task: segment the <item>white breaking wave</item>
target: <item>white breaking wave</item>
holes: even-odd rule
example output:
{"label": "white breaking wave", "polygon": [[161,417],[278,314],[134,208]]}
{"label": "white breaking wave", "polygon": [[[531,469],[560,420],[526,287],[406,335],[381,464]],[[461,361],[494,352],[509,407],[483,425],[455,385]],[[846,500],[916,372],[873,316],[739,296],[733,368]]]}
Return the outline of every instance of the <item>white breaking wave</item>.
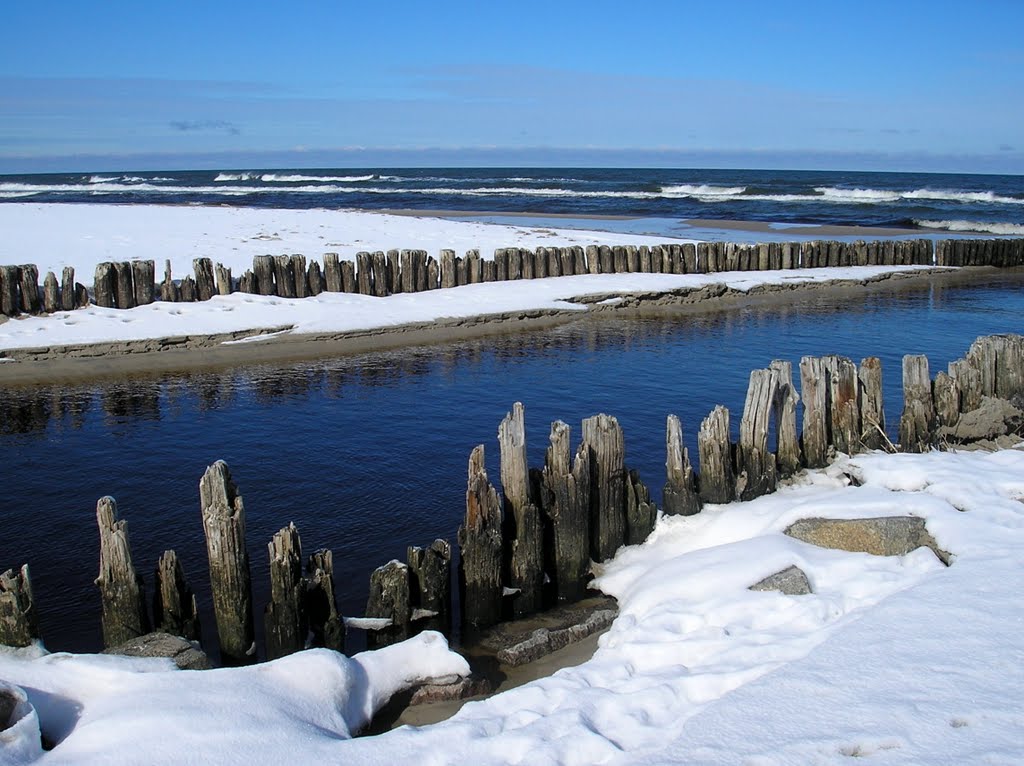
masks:
{"label": "white breaking wave", "polygon": [[718,197],[734,197],[744,194],[747,188],[742,186],[736,187],[721,187],[703,184],[697,185],[685,184],[660,187],[663,195],[670,196]]}
{"label": "white breaking wave", "polygon": [[895,202],[902,200],[929,200],[971,203],[975,202],[995,204],[1013,204],[1024,205],[1024,198],[1002,196],[990,191],[972,192],[949,190],[918,189],[906,191],[898,191],[867,189],[846,189],[834,187],[816,187],[815,189],[826,201],[869,203]]}
{"label": "white breaking wave", "polygon": [[313,176],[294,174],[289,175],[273,174],[264,174],[259,178],[264,182],[280,182],[284,183],[305,182],[341,182],[345,183],[362,182],[373,180],[377,177],[373,175],[351,176]]}
{"label": "white breaking wave", "polygon": [[1024,235],[1024,225],[1009,223],[968,221],[964,220],[948,220],[944,221],[928,220],[919,220],[915,219],[913,224],[925,228],[938,229],[956,232],[972,232],[987,233],[999,235]]}
{"label": "white breaking wave", "polygon": [[214,180],[216,182],[228,182],[249,181],[258,179],[261,174],[249,172],[243,173],[219,173]]}

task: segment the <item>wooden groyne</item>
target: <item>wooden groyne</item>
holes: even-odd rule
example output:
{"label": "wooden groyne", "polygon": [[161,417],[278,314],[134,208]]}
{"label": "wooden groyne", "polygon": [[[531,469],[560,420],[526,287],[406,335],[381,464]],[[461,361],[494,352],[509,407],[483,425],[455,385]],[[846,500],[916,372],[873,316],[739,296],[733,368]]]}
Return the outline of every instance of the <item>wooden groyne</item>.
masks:
{"label": "wooden groyne", "polygon": [[316,296],[324,292],[351,293],[380,297],[489,282],[588,274],[631,273],[702,274],[724,272],[877,265],[960,266],[1024,266],[1024,239],[943,240],[815,241],[755,244],[712,242],[642,246],[581,246],[496,249],[490,261],[474,249],[459,257],[452,249],[442,249],[436,259],[423,250],[406,249],[357,253],[353,261],[341,260],[337,253],[325,253],[322,261],[299,254],[255,256],[252,267],[236,278],[228,268],[205,257],[193,259],[193,272],[176,279],[166,261],[162,281],[156,283],[156,262],[149,260],[99,263],[95,269],[91,292],[75,279],[74,268],[64,267],[60,281],[52,271],[46,274],[40,289],[38,267],[30,264],[0,266],[0,313],[7,315],[51,313],[90,306],[126,309],[159,301],[192,302],[237,292],[291,298]]}
{"label": "wooden groyne", "polygon": [[[570,426],[560,421],[552,422],[543,467],[527,466],[526,409],[517,402],[497,428],[502,492],[493,485],[485,467],[485,445],[478,445],[469,453],[464,521],[457,533],[459,555],[446,539],[407,548],[407,561],[391,561],[372,572],[366,613],[347,622],[368,631],[368,645],[383,646],[428,628],[448,632],[461,623],[464,638],[501,623],[584,598],[594,564],[610,559],[621,546],[643,542],[655,527],[658,511],[637,471],[627,465],[625,436],[616,418],[602,413],[584,420],[575,451]],[[896,444],[888,436],[882,396],[882,368],[876,356],[855,361],[837,355],[801,358],[797,385],[791,362],[778,360],[752,373],[735,441],[728,408],[715,406],[697,429],[698,465],[692,463],[679,417],[668,414],[662,514],[698,514],[705,504],[749,500],[773,492],[783,480],[803,469],[826,466],[838,453],[854,454],[881,448],[912,453],[945,448],[1009,432],[1020,438],[1024,391],[1024,337],[1016,334],[979,337],[963,357],[932,378],[926,357],[908,354],[902,361],[903,400]],[[343,650],[347,626],[336,608],[332,552],[321,549],[304,558],[298,529],[289,523],[268,544],[271,586],[263,614],[265,649],[258,652],[242,496],[227,466],[220,460],[209,467],[199,483],[200,514],[206,537],[216,629],[222,660],[230,665],[277,657],[314,645]],[[143,634],[152,626],[193,640],[201,635],[195,599],[173,550],[164,553],[157,564],[152,607],[147,603],[145,583],[132,561],[127,526],[111,497],[97,502],[100,551],[99,589],[104,642],[109,646]],[[0,643],[21,646],[40,636],[28,565],[0,574]],[[453,578],[457,582],[461,611],[453,609]],[[1008,417],[998,406],[1000,400],[1016,403]],[[995,431],[979,426],[996,411]]]}

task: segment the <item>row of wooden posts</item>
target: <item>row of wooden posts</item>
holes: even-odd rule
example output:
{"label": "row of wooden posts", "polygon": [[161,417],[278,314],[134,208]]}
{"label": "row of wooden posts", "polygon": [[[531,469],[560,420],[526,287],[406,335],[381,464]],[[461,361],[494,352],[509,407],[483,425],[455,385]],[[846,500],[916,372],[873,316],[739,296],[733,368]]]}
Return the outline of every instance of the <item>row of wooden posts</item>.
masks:
{"label": "row of wooden posts", "polygon": [[[881,448],[920,453],[938,445],[938,430],[981,406],[984,396],[1008,399],[1024,395],[1024,336],[1000,335],[977,338],[965,356],[931,379],[926,356],[908,355],[902,359],[903,405],[896,447],[886,435],[880,361],[870,356],[857,364],[841,356],[804,357],[799,364],[800,391],[795,389],[791,362],[779,361],[751,373],[737,442],[732,442],[728,409],[717,405],[701,423],[697,437],[700,473],[690,460],[679,418],[669,414],[666,429],[666,468],[662,513],[692,516],[706,504],[749,500],[774,491],[778,481],[803,469],[823,467],[839,452],[850,454]],[[499,427],[501,495],[488,478],[481,444],[469,456],[465,518],[458,532],[461,624],[468,633],[584,597],[593,562],[609,560],[622,545],[642,543],[654,528],[658,512],[637,472],[626,467],[624,436],[616,418],[601,413],[583,421],[581,443],[572,451],[568,424],[553,422],[543,467],[528,468],[524,406],[517,402]],[[111,647],[155,628],[196,640],[200,633],[196,601],[173,551],[164,552],[158,563],[151,618],[143,584],[132,563],[125,520],[118,520],[115,500],[106,496],[96,504],[101,543],[99,577],[104,643]],[[257,657],[243,500],[226,464],[219,461],[208,468],[198,485],[221,658],[227,664],[253,662]],[[271,595],[264,612],[267,659],[303,649],[312,635],[314,644],[343,650],[346,626],[336,607],[331,551],[318,549],[304,564],[298,530],[289,523],[269,543]],[[452,624],[452,546],[438,539],[426,548],[409,547],[407,563],[392,561],[372,572],[365,618],[352,621],[368,630],[370,647],[388,644],[426,628],[448,631]],[[39,635],[28,565],[0,574],[0,643],[23,646]],[[798,429],[797,404],[804,406]]]}
{"label": "row of wooden posts", "polygon": [[843,242],[829,241],[747,244],[716,242],[638,246],[539,247],[535,249],[499,248],[490,261],[473,249],[460,258],[452,249],[441,250],[439,260],[421,250],[408,249],[357,253],[355,261],[341,260],[336,253],[325,253],[323,262],[300,255],[255,256],[252,267],[235,280],[230,269],[205,257],[193,259],[193,274],[175,281],[168,260],[162,282],[155,283],[155,263],[151,260],[101,263],[96,267],[91,298],[88,290],[75,280],[74,268],[64,267],[60,281],[49,271],[40,290],[38,269],[35,265],[0,266],[0,313],[11,317],[20,313],[50,313],[88,306],[91,300],[100,306],[126,309],[159,301],[192,302],[237,292],[293,298],[314,296],[324,292],[356,293],[380,297],[476,283],[583,274],[616,273],[706,273],[865,265],[1024,266],[1024,239],[942,240],[919,239]]}

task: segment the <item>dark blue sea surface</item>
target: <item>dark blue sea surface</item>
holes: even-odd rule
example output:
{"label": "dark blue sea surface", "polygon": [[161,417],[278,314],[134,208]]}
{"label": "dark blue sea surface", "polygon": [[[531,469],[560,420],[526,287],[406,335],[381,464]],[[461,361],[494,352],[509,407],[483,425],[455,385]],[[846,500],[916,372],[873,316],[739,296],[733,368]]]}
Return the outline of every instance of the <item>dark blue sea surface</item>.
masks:
{"label": "dark blue sea surface", "polygon": [[217,459],[227,460],[244,497],[258,617],[269,593],[266,545],[273,533],[292,520],[299,528],[306,554],[321,546],[333,549],[340,605],[345,615],[362,615],[372,569],[440,536],[452,540],[464,513],[467,460],[474,445],[485,443],[491,480],[498,484],[496,428],[516,400],[525,403],[530,465],[541,466],[551,421],[568,421],[578,442],[581,419],[602,411],[617,416],[624,428],[627,458],[659,500],[664,479],[664,421],[669,412],[680,415],[693,456],[696,427],[716,403],[728,405],[736,431],[750,371],[778,358],[798,362],[802,355],[879,356],[883,363],[887,418],[893,426],[901,410],[900,361],[904,353],[927,353],[934,372],[964,353],[975,336],[1024,329],[1024,283],[1019,275],[994,278],[985,284],[876,293],[847,298],[798,296],[791,305],[751,306],[712,314],[583,320],[551,330],[496,336],[474,341],[288,364],[119,380],[86,385],[9,388],[0,392],[0,459],[4,489],[0,502],[0,568],[31,564],[43,637],[51,650],[95,650],[100,647],[96,499],[113,494],[128,524],[135,563],[149,583],[160,552],[175,548],[200,599],[206,644],[215,644],[197,486],[205,467]]}
{"label": "dark blue sea surface", "polygon": [[32,202],[206,204],[284,208],[404,209],[626,216],[666,222],[688,219],[743,220],[797,224],[827,224],[884,226],[943,232],[969,230],[1005,235],[1024,235],[1024,176],[826,171],[734,170],[452,168],[430,169],[369,168],[365,169],[299,169],[168,171],[0,176],[0,203]]}

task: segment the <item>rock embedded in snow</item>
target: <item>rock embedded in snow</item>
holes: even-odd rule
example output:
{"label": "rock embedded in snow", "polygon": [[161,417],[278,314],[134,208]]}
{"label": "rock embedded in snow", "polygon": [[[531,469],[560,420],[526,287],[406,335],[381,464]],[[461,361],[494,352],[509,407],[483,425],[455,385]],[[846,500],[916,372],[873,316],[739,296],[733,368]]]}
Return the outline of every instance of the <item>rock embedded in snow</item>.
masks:
{"label": "rock embedded in snow", "polygon": [[788,536],[820,547],[885,556],[902,556],[920,547],[928,547],[944,564],[949,565],[951,558],[949,553],[939,548],[935,540],[926,528],[924,519],[910,516],[893,516],[895,517],[848,519],[806,518],[791,524],[784,532]]}
{"label": "rock embedded in snow", "polygon": [[806,575],[799,567],[793,565],[771,575],[750,586],[749,590],[761,592],[777,592],[787,595],[804,595],[812,593],[813,591]]}
{"label": "rock embedded in snow", "polygon": [[211,668],[211,664],[206,654],[193,643],[183,638],[162,632],[153,632],[124,642],[116,646],[106,649],[101,653],[132,657],[163,657],[172,659],[181,670],[205,670]]}
{"label": "rock embedded in snow", "polygon": [[480,675],[473,674],[455,680],[445,679],[431,680],[416,689],[409,700],[409,705],[415,705],[447,701],[455,701],[492,693],[494,689],[493,683],[488,679]]}

